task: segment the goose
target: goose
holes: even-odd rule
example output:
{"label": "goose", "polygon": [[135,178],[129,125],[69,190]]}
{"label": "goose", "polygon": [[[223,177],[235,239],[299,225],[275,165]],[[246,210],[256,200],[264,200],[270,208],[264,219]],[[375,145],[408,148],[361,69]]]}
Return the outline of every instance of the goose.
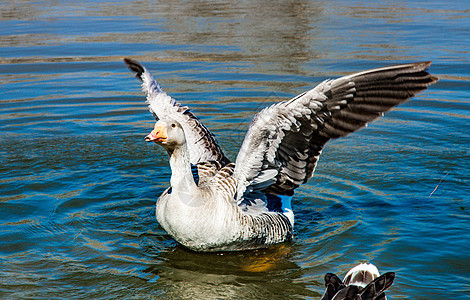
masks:
{"label": "goose", "polygon": [[294,218],[291,202],[295,189],[311,178],[325,143],[332,139],[343,137],[361,128],[395,106],[406,101],[439,79],[426,71],[432,62],[417,62],[378,68],[322,82],[314,88],[286,101],[279,102],[261,110],[253,119],[234,163],[225,156],[213,135],[187,106],[181,105],[164,91],[146,68],[133,58],[123,58],[128,67],[142,82],[142,88],[150,111],[157,121],[152,131],[144,139],[149,142],[154,142],[167,150],[171,170],[170,187],[163,192],[156,203],[156,219],[163,229],[179,243],[192,250],[205,252],[249,250],[268,247],[275,244],[291,240],[293,236]]}
{"label": "goose", "polygon": [[381,275],[375,265],[367,263],[361,263],[348,271],[343,281],[339,277],[332,273],[327,273],[324,278],[326,288],[321,300],[353,300],[357,299],[361,300],[385,300],[387,299],[384,292],[392,285],[395,278],[395,272],[388,272]]}

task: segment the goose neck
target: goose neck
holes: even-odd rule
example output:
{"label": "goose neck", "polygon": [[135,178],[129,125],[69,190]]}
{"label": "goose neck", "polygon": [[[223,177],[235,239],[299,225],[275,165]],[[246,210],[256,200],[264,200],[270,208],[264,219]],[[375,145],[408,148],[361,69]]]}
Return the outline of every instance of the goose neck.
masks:
{"label": "goose neck", "polygon": [[189,151],[185,145],[175,148],[171,154],[170,159],[170,165],[172,172],[171,181],[171,185],[174,189],[180,187],[186,189],[195,186],[193,176],[191,170],[191,166],[189,156]]}

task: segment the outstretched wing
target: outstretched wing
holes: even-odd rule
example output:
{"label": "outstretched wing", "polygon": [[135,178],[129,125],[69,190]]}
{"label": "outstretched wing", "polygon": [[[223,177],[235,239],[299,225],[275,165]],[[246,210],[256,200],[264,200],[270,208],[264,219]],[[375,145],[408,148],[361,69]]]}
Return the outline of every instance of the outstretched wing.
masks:
{"label": "outstretched wing", "polygon": [[194,164],[207,161],[215,161],[219,162],[223,165],[227,164],[229,161],[225,156],[216,141],[213,135],[188,108],[187,106],[183,106],[163,91],[156,80],[152,76],[148,70],[137,61],[129,58],[124,58],[124,62],[126,63],[130,70],[136,73],[136,77],[142,80],[142,90],[147,96],[147,102],[150,111],[158,121],[160,119],[170,118],[176,120],[182,125],[186,138],[190,155],[190,162]]}
{"label": "outstretched wing", "polygon": [[312,177],[320,154],[325,143],[332,138],[343,137],[361,128],[395,106],[404,102],[439,79],[425,71],[432,62],[419,62],[374,69],[331,80],[324,81],[313,89],[285,102],[278,103],[266,108],[256,115],[250,126],[236,160],[234,175],[237,180],[237,200],[242,199],[244,194],[260,191],[278,195],[292,195],[295,188]]}

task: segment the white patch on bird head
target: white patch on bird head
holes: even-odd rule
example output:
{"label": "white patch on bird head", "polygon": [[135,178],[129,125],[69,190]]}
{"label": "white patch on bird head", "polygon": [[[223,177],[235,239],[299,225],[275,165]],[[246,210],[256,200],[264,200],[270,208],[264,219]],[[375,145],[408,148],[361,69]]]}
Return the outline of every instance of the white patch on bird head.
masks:
{"label": "white patch on bird head", "polygon": [[380,274],[376,266],[372,264],[362,263],[349,270],[343,281],[347,285],[356,285],[361,287],[365,287],[368,284],[375,279],[380,276]]}

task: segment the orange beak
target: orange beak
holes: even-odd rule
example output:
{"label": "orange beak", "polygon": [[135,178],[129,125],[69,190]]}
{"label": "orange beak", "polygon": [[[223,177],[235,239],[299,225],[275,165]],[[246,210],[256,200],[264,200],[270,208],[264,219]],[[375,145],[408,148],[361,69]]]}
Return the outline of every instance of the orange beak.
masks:
{"label": "orange beak", "polygon": [[157,122],[155,125],[154,129],[150,134],[145,137],[145,141],[149,142],[153,141],[157,143],[161,142],[165,142],[167,138],[167,132],[166,125],[163,123]]}

